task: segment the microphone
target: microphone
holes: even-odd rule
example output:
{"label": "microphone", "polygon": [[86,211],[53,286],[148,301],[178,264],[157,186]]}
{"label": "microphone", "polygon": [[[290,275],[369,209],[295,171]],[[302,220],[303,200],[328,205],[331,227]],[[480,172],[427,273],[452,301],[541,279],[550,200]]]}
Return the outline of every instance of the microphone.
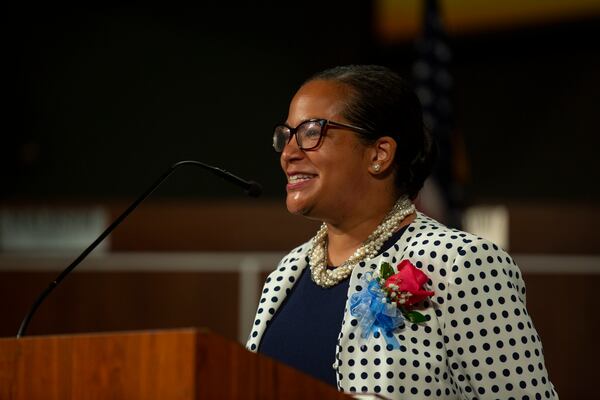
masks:
{"label": "microphone", "polygon": [[34,314],[38,308],[45,299],[62,281],[69,274],[119,225],[124,221],[131,212],[135,209],[161,185],[174,171],[183,166],[191,165],[203,168],[240,187],[251,197],[258,197],[262,192],[262,186],[254,181],[247,181],[223,169],[197,161],[191,160],[184,160],[176,163],[172,165],[141,195],[119,216],[112,222],[104,232],[93,242],[64,270],[49,285],[37,298],[22,321],[16,336],[18,338],[24,336],[28,326]]}
{"label": "microphone", "polygon": [[221,176],[222,178],[239,186],[244,189],[247,194],[252,197],[259,197],[262,193],[262,186],[254,181],[247,181],[223,169],[205,164],[197,161],[182,161],[175,164],[171,168],[176,168],[183,164],[190,163],[204,168],[210,170],[217,175]]}

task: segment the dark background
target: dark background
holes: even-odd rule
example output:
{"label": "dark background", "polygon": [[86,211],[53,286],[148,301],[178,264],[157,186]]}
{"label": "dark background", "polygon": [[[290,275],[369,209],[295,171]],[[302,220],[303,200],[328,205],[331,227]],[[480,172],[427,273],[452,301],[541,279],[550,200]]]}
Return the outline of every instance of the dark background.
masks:
{"label": "dark background", "polygon": [[[343,63],[382,63],[410,78],[416,55],[413,37],[384,43],[376,33],[374,0],[338,1],[286,5],[256,1],[213,6],[85,4],[79,5],[22,3],[5,6],[1,15],[4,105],[0,146],[0,210],[23,216],[24,229],[54,228],[59,235],[70,211],[100,205],[111,221],[174,161],[195,159],[214,164],[264,184],[265,197],[249,201],[235,188],[200,170],[179,171],[110,236],[110,252],[84,263],[48,299],[34,318],[30,334],[42,334],[197,326],[207,326],[228,338],[239,338],[251,325],[240,322],[238,283],[248,277],[239,270],[178,270],[176,260],[186,251],[201,266],[212,262],[205,252],[284,252],[309,239],[317,229],[315,222],[289,215],[282,200],[285,188],[277,154],[271,148],[272,126],[286,117],[289,100],[300,84],[314,72]],[[544,342],[547,367],[562,399],[591,398],[596,391],[593,363],[600,357],[595,338],[598,324],[598,238],[600,187],[599,135],[600,57],[598,50],[600,14],[474,29],[450,30],[456,128],[463,136],[468,166],[464,205],[508,204],[511,255],[539,255],[519,262],[526,276],[528,309]],[[75,257],[31,251],[0,253],[0,300],[2,317],[0,335],[13,335],[35,296]],[[226,295],[217,313],[214,308],[215,289]],[[160,269],[147,269],[147,263],[155,264],[161,252]]]}
{"label": "dark background", "polygon": [[[283,6],[258,2],[221,6],[119,6],[106,4],[91,6],[30,5],[10,6],[5,16],[5,102],[1,154],[3,181],[0,193],[5,200],[92,199],[134,197],[172,163],[182,159],[195,159],[214,164],[264,184],[266,199],[283,197],[284,189],[277,156],[271,149],[271,126],[285,118],[289,99],[305,78],[324,68],[347,63],[382,63],[409,77],[415,54],[413,41],[381,44],[374,35],[372,2],[355,1]],[[599,17],[593,17],[517,28],[465,33],[449,37],[454,55],[451,71],[455,82],[454,103],[458,127],[464,138],[469,166],[466,194],[469,202],[510,199],[597,201],[600,197],[598,106],[600,102],[600,57],[595,45],[599,30]],[[181,172],[155,194],[159,197],[238,197],[239,191],[199,171]]]}

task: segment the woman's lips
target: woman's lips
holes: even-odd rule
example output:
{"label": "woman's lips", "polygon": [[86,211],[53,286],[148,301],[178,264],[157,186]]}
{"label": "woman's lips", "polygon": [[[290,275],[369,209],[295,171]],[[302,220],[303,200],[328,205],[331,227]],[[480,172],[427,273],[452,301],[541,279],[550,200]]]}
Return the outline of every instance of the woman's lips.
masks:
{"label": "woman's lips", "polygon": [[317,175],[301,174],[296,174],[288,176],[288,183],[286,187],[287,191],[294,190],[298,190],[303,188],[311,183],[316,176]]}

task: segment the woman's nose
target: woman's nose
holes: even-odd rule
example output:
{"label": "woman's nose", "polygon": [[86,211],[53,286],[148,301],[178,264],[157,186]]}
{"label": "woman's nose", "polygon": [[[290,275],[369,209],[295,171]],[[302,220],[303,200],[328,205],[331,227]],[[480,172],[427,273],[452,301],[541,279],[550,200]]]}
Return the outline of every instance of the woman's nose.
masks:
{"label": "woman's nose", "polygon": [[303,150],[299,146],[296,139],[295,134],[285,146],[281,154],[282,161],[287,162],[297,159],[302,158],[304,154]]}

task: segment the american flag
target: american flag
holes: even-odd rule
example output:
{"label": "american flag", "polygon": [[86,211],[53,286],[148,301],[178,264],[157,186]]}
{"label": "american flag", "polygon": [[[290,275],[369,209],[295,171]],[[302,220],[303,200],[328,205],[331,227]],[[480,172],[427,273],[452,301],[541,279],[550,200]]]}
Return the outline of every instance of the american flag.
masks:
{"label": "american flag", "polygon": [[437,184],[441,196],[445,215],[441,218],[454,227],[460,225],[459,207],[462,202],[462,185],[456,177],[456,162],[461,160],[456,160],[456,142],[451,95],[453,87],[453,79],[449,71],[452,55],[448,42],[448,37],[444,29],[440,15],[439,1],[435,0],[426,0],[425,5],[422,36],[416,42],[417,57],[412,71],[416,92],[423,106],[424,122],[436,141],[439,149],[438,159],[433,174],[433,185]]}

